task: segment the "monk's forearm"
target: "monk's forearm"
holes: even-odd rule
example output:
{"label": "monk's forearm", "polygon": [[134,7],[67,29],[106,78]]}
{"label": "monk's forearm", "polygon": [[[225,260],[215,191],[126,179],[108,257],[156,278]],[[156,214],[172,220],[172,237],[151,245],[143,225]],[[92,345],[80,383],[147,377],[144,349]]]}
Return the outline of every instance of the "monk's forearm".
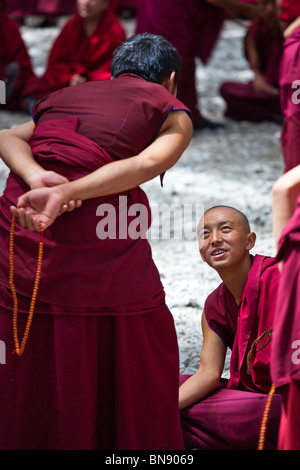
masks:
{"label": "monk's forearm", "polygon": [[35,177],[40,173],[45,171],[34,159],[32,155],[31,149],[27,141],[33,130],[34,124],[30,122],[13,129],[0,131],[0,154],[2,159],[6,165],[11,171],[19,176],[30,186],[31,179]]}
{"label": "monk's forearm", "polygon": [[283,229],[291,217],[295,209],[297,198],[300,193],[300,164],[298,166],[281,176],[274,185],[272,191],[272,202],[273,222],[273,226],[275,241],[277,246]]}
{"label": "monk's forearm", "polygon": [[115,194],[131,189],[138,186],[156,175],[148,173],[143,169],[138,157],[133,157],[129,159],[112,162],[102,167],[90,174],[77,180],[62,185],[56,188],[62,193],[62,199],[66,202],[70,200],[84,200],[96,198],[108,195]]}
{"label": "monk's forearm", "polygon": [[179,389],[179,409],[185,408],[201,400],[202,399],[218,387],[220,382],[220,376],[208,370],[200,370],[195,374],[193,375],[182,384]]}

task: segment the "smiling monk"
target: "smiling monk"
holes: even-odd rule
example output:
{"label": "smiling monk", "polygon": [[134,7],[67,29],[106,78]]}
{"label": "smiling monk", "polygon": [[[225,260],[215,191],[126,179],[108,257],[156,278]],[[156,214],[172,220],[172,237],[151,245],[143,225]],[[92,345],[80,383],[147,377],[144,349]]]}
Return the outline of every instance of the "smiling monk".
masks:
{"label": "smiling monk", "polygon": [[[202,318],[203,342],[198,371],[194,375],[181,377],[181,386],[179,392],[179,403],[186,446],[191,448],[212,449],[257,449],[261,421],[271,383],[269,370],[270,356],[270,344],[279,275],[275,258],[258,255],[252,256],[249,251],[255,246],[256,236],[251,230],[246,216],[234,208],[226,206],[217,206],[208,210],[201,219],[198,230],[201,259],[218,272],[223,282],[207,297]],[[281,396],[276,394],[273,398],[265,443],[266,448],[275,450],[279,425]],[[232,350],[230,364],[230,377],[228,381],[221,379],[227,348]]]}

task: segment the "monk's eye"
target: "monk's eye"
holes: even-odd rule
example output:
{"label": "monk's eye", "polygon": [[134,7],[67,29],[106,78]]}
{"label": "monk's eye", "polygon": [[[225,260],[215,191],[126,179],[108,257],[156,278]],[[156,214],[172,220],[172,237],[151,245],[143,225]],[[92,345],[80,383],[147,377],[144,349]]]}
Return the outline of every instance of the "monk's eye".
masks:
{"label": "monk's eye", "polygon": [[228,232],[232,229],[231,228],[230,226],[226,226],[226,225],[222,227],[222,231],[224,232]]}
{"label": "monk's eye", "polygon": [[208,231],[204,230],[206,231],[201,231],[199,235],[200,237],[200,238],[204,239],[208,237],[209,235],[209,231]]}

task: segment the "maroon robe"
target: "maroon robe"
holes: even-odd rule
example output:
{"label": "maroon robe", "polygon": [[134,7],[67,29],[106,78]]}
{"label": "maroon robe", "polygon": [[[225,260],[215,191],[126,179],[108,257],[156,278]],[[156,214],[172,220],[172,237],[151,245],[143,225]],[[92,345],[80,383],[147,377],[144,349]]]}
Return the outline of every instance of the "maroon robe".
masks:
{"label": "maroon robe", "polygon": [[43,77],[35,80],[27,87],[24,93],[33,97],[39,99],[49,93],[64,87],[68,86],[72,77],[77,74],[84,76],[88,81],[97,80],[105,80],[111,78],[111,63],[114,50],[126,39],[125,31],[116,15],[108,9],[103,14],[100,20],[97,28],[92,35],[87,36],[84,27],[84,20],[78,15],[76,15],[68,21],[55,41],[49,55],[48,64]]}
{"label": "maroon robe", "polygon": [[300,278],[300,258],[299,254],[300,244],[300,197],[298,197],[296,209],[293,215],[282,232],[278,247],[278,260],[284,261],[279,286],[277,307],[275,317],[275,324],[272,345],[271,368],[272,379],[277,389],[283,392],[282,420],[280,425],[279,450],[300,450],[300,368],[300,305],[299,300]]}
{"label": "maroon robe", "polygon": [[0,80],[5,81],[7,80],[7,66],[12,63],[17,63],[20,68],[20,73],[12,89],[9,97],[7,97],[6,104],[1,106],[0,108],[14,110],[19,109],[23,107],[22,94],[22,90],[24,86],[34,75],[29,55],[19,30],[19,25],[4,12],[0,10]]}
{"label": "maroon robe", "polygon": [[290,21],[297,18],[300,14],[300,8],[299,1],[297,0],[282,0],[280,7],[280,19],[287,21]]}
{"label": "maroon robe", "polygon": [[[258,92],[254,89],[252,81],[248,83],[230,82],[224,82],[220,88],[220,93],[226,103],[225,115],[237,121],[246,120],[255,122],[278,119],[282,114],[280,103],[280,95],[274,95],[262,92]],[[278,34],[272,35],[264,22],[260,20],[252,23],[246,35],[251,35],[255,43],[260,59],[260,63],[262,67],[261,71],[267,83],[279,89],[279,66],[282,55],[283,47],[283,37],[281,32],[278,27]]]}
{"label": "maroon robe", "polygon": [[280,70],[281,107],[284,114],[284,122],[281,135],[281,143],[284,162],[284,173],[300,164],[300,88],[298,84],[295,89],[294,83],[298,83],[300,75],[300,63],[299,59],[300,49],[300,27],[294,31],[289,39],[284,42],[284,50]]}
{"label": "maroon robe", "polygon": [[[185,442],[189,447],[208,449],[257,449],[260,426],[264,409],[271,386],[271,381],[269,369],[271,348],[270,344],[253,354],[248,362],[248,354],[254,341],[269,328],[273,327],[277,290],[279,279],[279,271],[275,259],[256,255],[253,260],[252,266],[249,272],[247,281],[242,292],[240,306],[236,305],[234,298],[223,283],[207,298],[204,308],[205,316],[210,327],[232,351],[230,362],[230,377],[228,381],[223,383],[220,388],[196,404],[181,411],[181,415]],[[273,399],[266,437],[266,448],[276,449],[277,438],[280,416],[281,396],[277,394]],[[263,344],[261,340],[256,347],[258,348]],[[250,372],[247,371],[250,364]]]}
{"label": "maroon robe", "polygon": [[[8,282],[8,239],[11,216],[9,208],[27,188],[19,177],[10,173],[4,194],[0,200],[1,217],[0,222],[0,333],[8,351],[6,367],[0,367],[0,449],[116,449],[120,450],[151,449],[183,449],[183,444],[178,407],[178,347],[173,318],[165,304],[163,287],[144,232],[149,224],[150,210],[146,194],[139,188],[110,196],[85,201],[80,209],[60,216],[44,233],[45,249],[37,307],[25,352],[20,358],[9,354],[12,349],[11,298]],[[72,180],[90,172],[112,161],[132,157],[153,141],[171,110],[186,109],[183,104],[160,85],[150,83],[134,75],[126,74],[116,79],[89,83],[73,88],[66,88],[43,98],[33,110],[36,127],[30,142],[34,156],[44,168],[56,171]],[[26,321],[36,262],[36,246],[39,235],[17,225],[15,237],[15,283],[19,300],[19,325]],[[98,210],[108,205],[116,212],[116,236],[100,239],[97,230],[105,215]],[[134,238],[124,234],[136,220],[141,203],[147,210],[147,222],[140,220],[141,235]]]}
{"label": "maroon robe", "polygon": [[201,113],[198,106],[198,100],[195,81],[195,57],[199,57],[205,65],[210,58],[224,22],[225,15],[223,9],[214,6],[206,2],[206,0],[171,0],[139,0],[138,7],[136,33],[140,33],[147,32],[161,35],[171,42],[181,55],[182,63],[182,67],[178,85],[178,97],[191,111],[193,115],[193,122],[201,121]]}
{"label": "maroon robe", "polygon": [[6,10],[11,17],[18,18],[23,18],[27,16],[34,15],[59,16],[62,15],[71,14],[75,12],[76,8],[76,0],[7,0]]}

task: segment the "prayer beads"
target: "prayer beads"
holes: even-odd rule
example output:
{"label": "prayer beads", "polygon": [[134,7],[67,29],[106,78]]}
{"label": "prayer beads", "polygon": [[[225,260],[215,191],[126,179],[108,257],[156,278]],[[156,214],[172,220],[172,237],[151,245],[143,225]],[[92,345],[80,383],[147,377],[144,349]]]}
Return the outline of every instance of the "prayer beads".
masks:
{"label": "prayer beads", "polygon": [[18,302],[17,295],[14,283],[14,243],[15,225],[16,221],[15,216],[13,216],[11,225],[9,245],[9,264],[10,268],[9,273],[9,283],[11,287],[12,296],[13,300],[13,332],[15,345],[15,349],[13,352],[20,356],[23,354],[28,338],[33,317],[34,313],[35,306],[40,280],[42,263],[43,257],[43,227],[41,223],[39,223],[40,233],[41,233],[39,245],[38,257],[36,274],[32,297],[27,321],[24,333],[23,339],[20,347],[18,336],[17,315],[18,317]]}

